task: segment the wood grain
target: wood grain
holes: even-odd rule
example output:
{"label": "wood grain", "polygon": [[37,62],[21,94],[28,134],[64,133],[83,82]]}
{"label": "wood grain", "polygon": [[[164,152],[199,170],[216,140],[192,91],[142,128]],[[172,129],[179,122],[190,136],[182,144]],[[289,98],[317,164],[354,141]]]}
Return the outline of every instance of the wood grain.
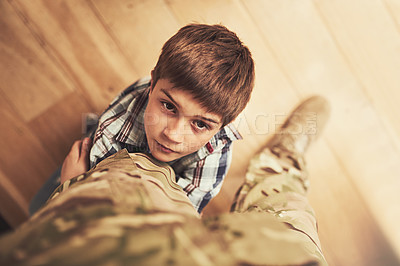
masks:
{"label": "wood grain", "polygon": [[110,33],[115,39],[128,58],[130,62],[134,65],[135,69],[140,76],[149,76],[156,63],[162,47],[166,40],[174,34],[180,28],[162,0],[145,1],[137,0],[127,0],[115,1],[110,7],[110,2],[106,0],[91,1],[103,19],[106,26]]}
{"label": "wood grain", "polygon": [[41,37],[53,59],[64,73],[74,83],[74,89],[86,93],[88,102],[96,111],[101,112],[118,93],[138,78],[135,70],[108,33],[92,8],[86,1],[69,1],[61,0],[49,1],[43,0],[34,2],[28,1],[12,1],[13,5],[23,14],[32,26],[32,30]]}
{"label": "wood grain", "polygon": [[0,49],[1,53],[0,76],[0,89],[7,98],[15,107],[20,116],[26,121],[28,121],[43,112],[56,101],[60,100],[65,95],[72,91],[73,87],[71,83],[64,77],[64,73],[58,69],[55,63],[48,54],[40,37],[31,32],[29,27],[29,23],[24,16],[17,11],[6,1],[0,1]]}
{"label": "wood grain", "polygon": [[[26,218],[28,203],[36,191],[55,168],[56,166],[53,159],[47,152],[36,137],[15,110],[4,97],[4,95],[0,94],[0,127],[1,131],[0,146],[0,164],[1,174],[0,185],[2,190],[8,192],[2,195],[2,200],[0,206],[0,211],[10,225],[16,226],[24,220],[21,218]],[[15,202],[9,206],[8,202]],[[19,193],[13,193],[16,189]]]}
{"label": "wood grain", "polygon": [[31,131],[40,141],[42,145],[51,156],[58,165],[61,165],[64,159],[68,153],[72,145],[74,140],[81,139],[83,134],[82,129],[82,120],[85,114],[92,112],[85,98],[82,94],[76,92],[70,94],[61,101],[54,105],[45,113],[31,121],[28,125]]}
{"label": "wood grain", "polygon": [[28,202],[43,182],[61,162],[75,139],[81,137],[80,120],[84,112],[101,112],[118,92],[140,77],[149,75],[156,62],[163,43],[182,26],[192,22],[221,23],[237,33],[252,52],[256,65],[256,85],[249,105],[235,122],[245,139],[234,143],[233,161],[221,193],[207,206],[204,216],[228,211],[235,192],[243,181],[249,160],[268,140],[298,102],[309,95],[318,94],[325,96],[332,104],[332,115],[324,134],[311,148],[307,157],[311,180],[310,201],[317,214],[322,245],[329,265],[398,265],[400,254],[400,233],[396,223],[400,217],[399,199],[400,127],[397,123],[400,79],[400,3],[396,0],[347,1],[343,0],[211,0],[197,1],[175,0],[40,0],[36,1],[9,0],[0,2],[0,118],[0,212],[11,225],[16,226],[26,219]]}

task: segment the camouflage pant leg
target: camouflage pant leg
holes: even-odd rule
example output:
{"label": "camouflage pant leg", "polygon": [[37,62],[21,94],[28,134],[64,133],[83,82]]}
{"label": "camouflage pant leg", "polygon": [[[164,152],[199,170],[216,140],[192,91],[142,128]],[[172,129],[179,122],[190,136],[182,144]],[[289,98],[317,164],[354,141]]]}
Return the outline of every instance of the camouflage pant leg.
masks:
{"label": "camouflage pant leg", "polygon": [[303,234],[304,243],[312,253],[319,257],[324,261],[320,243],[317,231],[317,224],[314,212],[310,205],[306,195],[309,185],[308,174],[305,168],[305,163],[302,156],[295,156],[284,151],[264,149],[263,152],[254,157],[251,161],[246,176],[246,181],[239,190],[236,196],[235,201],[231,208],[233,212],[244,214],[258,212],[271,214],[280,222],[284,224],[290,229]]}
{"label": "camouflage pant leg", "polygon": [[323,261],[310,250],[302,233],[292,230],[279,221],[272,215],[262,212],[235,213],[212,218],[202,221],[181,188],[174,181],[174,174],[171,168],[152,160],[141,154],[135,154],[132,159],[124,150],[101,163],[94,169],[63,184],[54,194],[49,203],[15,232],[0,238],[0,264],[9,265],[157,265],[167,264],[188,265],[235,265],[239,264],[282,265],[302,264]]}

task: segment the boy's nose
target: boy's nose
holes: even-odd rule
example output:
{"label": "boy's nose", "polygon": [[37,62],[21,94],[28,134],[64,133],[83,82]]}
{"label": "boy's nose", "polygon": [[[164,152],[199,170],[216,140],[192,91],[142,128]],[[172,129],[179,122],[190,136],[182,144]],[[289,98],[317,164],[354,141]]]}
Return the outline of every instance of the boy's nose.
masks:
{"label": "boy's nose", "polygon": [[167,126],[165,127],[163,132],[166,137],[171,141],[175,143],[179,143],[183,142],[185,132],[185,128],[183,119],[171,119],[170,121],[169,119]]}

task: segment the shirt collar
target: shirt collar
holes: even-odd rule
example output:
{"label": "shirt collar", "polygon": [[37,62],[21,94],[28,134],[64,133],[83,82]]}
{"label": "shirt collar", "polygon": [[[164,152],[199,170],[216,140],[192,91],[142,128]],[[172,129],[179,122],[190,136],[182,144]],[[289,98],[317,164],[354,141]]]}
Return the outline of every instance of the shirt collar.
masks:
{"label": "shirt collar", "polygon": [[144,119],[144,115],[148,101],[148,97],[150,85],[150,82],[147,87],[145,87],[139,91],[136,91],[138,94],[128,107],[124,116],[124,121],[116,137],[116,140],[121,143],[131,145],[140,148],[141,151],[145,152],[149,151],[145,132]]}
{"label": "shirt collar", "polygon": [[228,143],[233,142],[233,141],[242,139],[242,137],[236,128],[235,128],[233,124],[229,124],[224,127],[212,137],[210,141],[197,152],[199,156],[199,159],[202,159],[214,152],[216,150],[218,150],[225,146]]}

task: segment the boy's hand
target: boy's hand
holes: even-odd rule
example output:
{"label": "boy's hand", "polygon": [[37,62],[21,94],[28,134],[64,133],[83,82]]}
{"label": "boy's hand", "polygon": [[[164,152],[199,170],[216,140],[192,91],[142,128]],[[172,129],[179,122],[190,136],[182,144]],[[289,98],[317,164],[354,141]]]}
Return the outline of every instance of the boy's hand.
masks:
{"label": "boy's hand", "polygon": [[61,184],[68,180],[85,172],[89,170],[89,153],[91,146],[91,138],[84,138],[83,140],[79,140],[75,141],[69,153],[65,159],[62,166],[61,175]]}

